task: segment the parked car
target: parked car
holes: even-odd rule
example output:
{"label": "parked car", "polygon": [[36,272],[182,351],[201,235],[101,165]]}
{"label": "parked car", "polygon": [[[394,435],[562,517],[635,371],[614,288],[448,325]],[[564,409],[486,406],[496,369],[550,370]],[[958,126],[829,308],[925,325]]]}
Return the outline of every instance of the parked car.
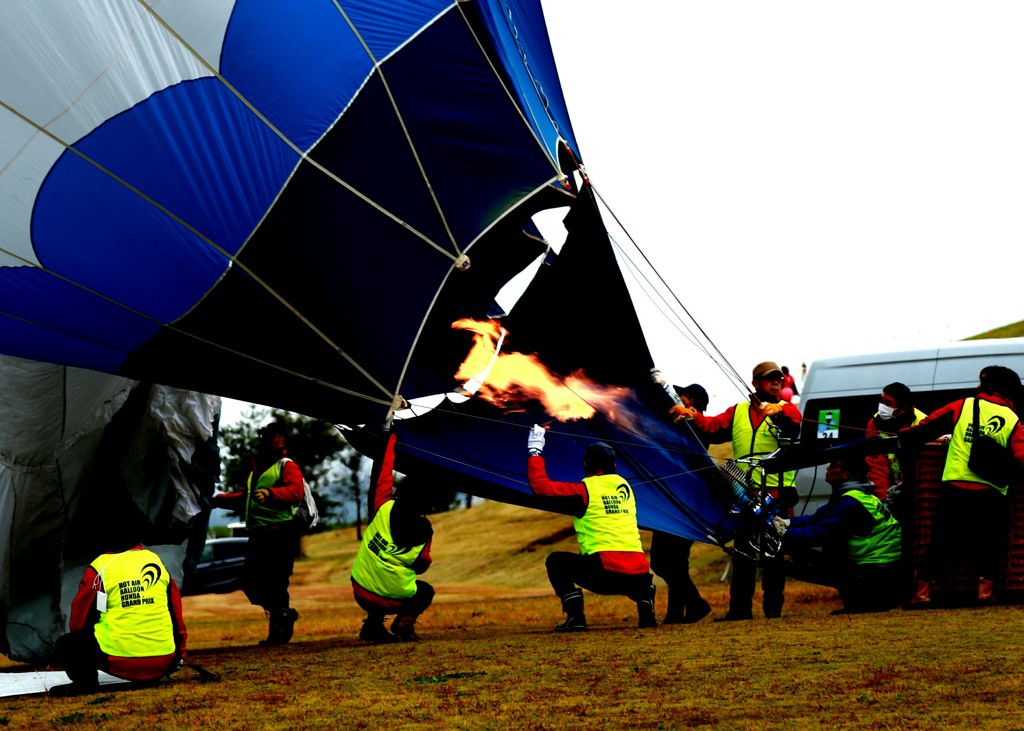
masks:
{"label": "parked car", "polygon": [[185,579],[181,594],[186,596],[213,593],[228,593],[241,588],[241,580],[245,562],[245,554],[248,537],[226,537],[207,540],[195,570]]}

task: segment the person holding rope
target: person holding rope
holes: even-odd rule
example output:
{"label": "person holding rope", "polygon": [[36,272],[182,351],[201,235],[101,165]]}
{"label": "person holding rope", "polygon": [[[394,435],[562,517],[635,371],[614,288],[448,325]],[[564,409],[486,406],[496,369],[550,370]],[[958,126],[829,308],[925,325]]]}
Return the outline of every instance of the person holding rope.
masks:
{"label": "person holding rope", "polygon": [[[894,436],[902,429],[919,423],[925,418],[926,414],[914,407],[911,389],[901,382],[893,382],[883,387],[877,412],[867,423],[865,437],[872,438],[881,435]],[[890,488],[901,485],[903,477],[898,455],[895,450],[889,454],[873,455],[866,457],[869,473],[869,479],[874,484],[876,496],[885,501]],[[896,487],[894,492],[898,494],[900,488]]]}
{"label": "person holding rope", "polygon": [[[771,525],[782,540],[782,550],[796,559],[786,564],[789,575],[802,580],[837,588],[844,607],[833,614],[847,614],[890,611],[902,603],[902,532],[900,526],[882,500],[877,497],[874,486],[867,478],[867,465],[863,457],[854,455],[836,458],[827,468],[826,479],[832,487],[832,494],[828,502],[811,515],[788,518],[774,517]],[[821,554],[810,549],[821,546]]]}
{"label": "person holding rope", "polygon": [[[717,416],[708,417],[693,408],[681,405],[673,406],[669,413],[676,422],[686,419],[697,434],[713,444],[731,441],[736,464],[748,474],[754,485],[766,487],[769,494],[779,502],[780,516],[788,517],[797,501],[794,471],[766,475],[761,468],[751,463],[747,458],[769,455],[778,449],[780,438],[795,438],[799,435],[801,416],[796,406],[780,398],[785,375],[775,362],[767,361],[755,366],[752,373],[754,392],[748,401],[740,402]],[[753,559],[733,551],[732,558],[733,570],[730,588],[730,604],[726,614],[714,621],[752,620],[752,605],[756,582],[757,567]],[[766,618],[779,618],[783,609],[786,574],[780,556],[765,560],[762,569],[763,612]]]}
{"label": "person holding rope", "polygon": [[[981,369],[977,395],[950,403],[929,414],[915,426],[907,427],[899,432],[900,449],[913,448],[947,434],[951,435],[942,474],[934,530],[911,603],[914,608],[931,605],[932,583],[938,579],[938,573],[956,551],[965,555],[977,584],[977,602],[983,604],[994,601],[993,586],[1008,535],[1010,515],[1007,495],[1009,483],[1019,481],[1024,467],[1024,429],[1015,411],[1023,400],[1020,376],[1010,368],[994,365]],[[990,439],[1005,459],[1007,470],[1003,475],[989,472],[993,464],[974,459],[974,450],[982,439]]]}
{"label": "person holding rope", "polygon": [[[668,598],[667,609],[662,624],[690,624],[698,622],[712,612],[710,607],[691,578],[689,560],[694,541],[661,531],[653,531],[652,535],[650,559],[651,571],[666,582]],[[702,414],[706,411],[709,401],[707,391],[699,384],[695,383],[685,387],[673,386],[682,405],[696,409]]]}
{"label": "person holding rope", "polygon": [[268,618],[268,637],[258,643],[262,646],[274,646],[288,643],[292,639],[294,626],[299,614],[290,604],[289,585],[295,558],[299,551],[302,528],[294,518],[295,508],[304,498],[305,488],[302,472],[294,461],[286,457],[288,425],[281,421],[274,421],[258,429],[259,442],[245,488],[234,492],[213,495],[213,505],[242,513],[248,533],[242,583],[244,592],[251,604],[262,607]]}
{"label": "person holding rope", "polygon": [[542,454],[546,441],[544,428],[534,424],[528,436],[527,478],[531,489],[537,495],[576,498],[579,503],[573,519],[581,553],[557,552],[550,553],[545,564],[549,580],[562,605],[566,620],[554,628],[559,632],[574,632],[587,630],[582,588],[602,595],[625,595],[636,603],[639,628],[657,627],[654,610],[655,588],[647,559],[643,550],[637,522],[636,500],[630,485],[616,473],[617,465],[614,449],[604,442],[594,442],[586,448],[583,458],[584,479],[579,482],[560,482],[549,479]]}
{"label": "person holding rope", "polygon": [[[397,438],[393,430],[384,435],[387,441],[375,480],[372,511],[353,565],[351,580],[355,602],[368,614],[359,635],[361,640],[375,644],[419,641],[414,625],[418,618],[432,603],[436,591],[430,584],[416,577],[430,568],[433,527],[425,515],[428,493],[424,485],[414,486],[411,477],[405,478],[396,491],[393,478],[394,452]],[[389,631],[383,624],[388,614],[396,614]]]}

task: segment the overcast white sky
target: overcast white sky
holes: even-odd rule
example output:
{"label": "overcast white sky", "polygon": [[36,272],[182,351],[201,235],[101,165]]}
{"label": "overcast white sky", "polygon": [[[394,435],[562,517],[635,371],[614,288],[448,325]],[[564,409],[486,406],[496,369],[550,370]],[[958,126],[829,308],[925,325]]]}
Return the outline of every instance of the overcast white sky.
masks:
{"label": "overcast white sky", "polygon": [[[733,367],[747,380],[754,363],[771,359],[794,370],[819,357],[932,346],[1024,319],[1024,297],[1020,294],[1024,233],[1024,2],[752,2],[544,0],[548,27],[573,125],[591,180],[648,258]],[[740,395],[709,359],[638,300],[657,363],[676,383],[703,382],[712,394],[711,410],[720,412]],[[227,403],[225,420],[237,418],[238,404]],[[628,246],[626,236],[612,229],[615,239]]]}
{"label": "overcast white sky", "polygon": [[[1024,3],[1006,2],[672,2],[659,0],[624,4],[589,0],[545,0],[544,9],[574,130],[592,182],[698,323],[746,380],[755,362],[772,359],[795,371],[819,357],[930,346],[1024,319],[1024,299],[1019,290],[1024,234]],[[712,411],[735,402],[736,390],[715,384],[715,366],[673,331],[649,334],[656,361],[677,382],[701,381],[712,387]]]}

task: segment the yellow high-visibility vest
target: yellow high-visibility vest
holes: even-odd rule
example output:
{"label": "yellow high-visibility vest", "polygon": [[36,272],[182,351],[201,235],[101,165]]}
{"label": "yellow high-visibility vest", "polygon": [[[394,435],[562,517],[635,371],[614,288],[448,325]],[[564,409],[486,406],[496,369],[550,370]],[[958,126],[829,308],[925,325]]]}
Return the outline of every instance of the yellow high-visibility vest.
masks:
{"label": "yellow high-visibility vest", "polygon": [[[748,401],[735,406],[732,428],[732,442],[735,459],[759,455],[767,456],[778,449],[778,441],[769,429],[769,419],[764,419],[755,432],[750,418]],[[762,483],[763,469],[738,461],[737,465],[750,474],[755,486],[765,484],[772,489],[782,486],[791,486],[795,484],[795,470],[767,475],[767,483]],[[779,401],[780,405],[788,403],[785,401]]]}
{"label": "yellow high-visibility vest", "polygon": [[99,612],[99,619],[95,627],[95,637],[104,654],[120,657],[157,657],[175,653],[174,631],[168,600],[170,576],[159,557],[148,549],[101,555],[90,565],[98,574],[107,597],[106,612]]}
{"label": "yellow high-visibility vest", "polygon": [[423,550],[425,543],[404,549],[396,545],[391,534],[390,517],[395,502],[390,500],[381,506],[367,528],[353,565],[352,577],[360,586],[381,596],[393,599],[404,599],[416,594],[416,575],[412,565]]}
{"label": "yellow high-visibility vest", "polygon": [[616,474],[588,476],[582,480],[587,488],[589,497],[586,511],[582,517],[573,518],[581,554],[587,555],[602,551],[631,552],[643,552],[637,525],[636,501],[631,488],[625,480]]}

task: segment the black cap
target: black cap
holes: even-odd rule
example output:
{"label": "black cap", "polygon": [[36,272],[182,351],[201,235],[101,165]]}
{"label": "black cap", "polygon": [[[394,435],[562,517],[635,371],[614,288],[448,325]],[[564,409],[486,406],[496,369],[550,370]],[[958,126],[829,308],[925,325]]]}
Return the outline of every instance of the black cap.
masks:
{"label": "black cap", "polygon": [[587,469],[591,471],[596,471],[609,472],[615,469],[616,461],[616,457],[614,449],[606,443],[602,442],[596,442],[589,445],[586,449],[584,455],[584,463]]}
{"label": "black cap", "polygon": [[691,400],[694,408],[701,413],[705,412],[709,403],[709,396],[706,390],[699,384],[694,383],[685,387],[673,386],[677,394],[681,396],[685,395]]}
{"label": "black cap", "polygon": [[258,434],[261,436],[276,435],[287,435],[289,431],[288,425],[284,422],[280,421],[272,421],[258,429]]}

